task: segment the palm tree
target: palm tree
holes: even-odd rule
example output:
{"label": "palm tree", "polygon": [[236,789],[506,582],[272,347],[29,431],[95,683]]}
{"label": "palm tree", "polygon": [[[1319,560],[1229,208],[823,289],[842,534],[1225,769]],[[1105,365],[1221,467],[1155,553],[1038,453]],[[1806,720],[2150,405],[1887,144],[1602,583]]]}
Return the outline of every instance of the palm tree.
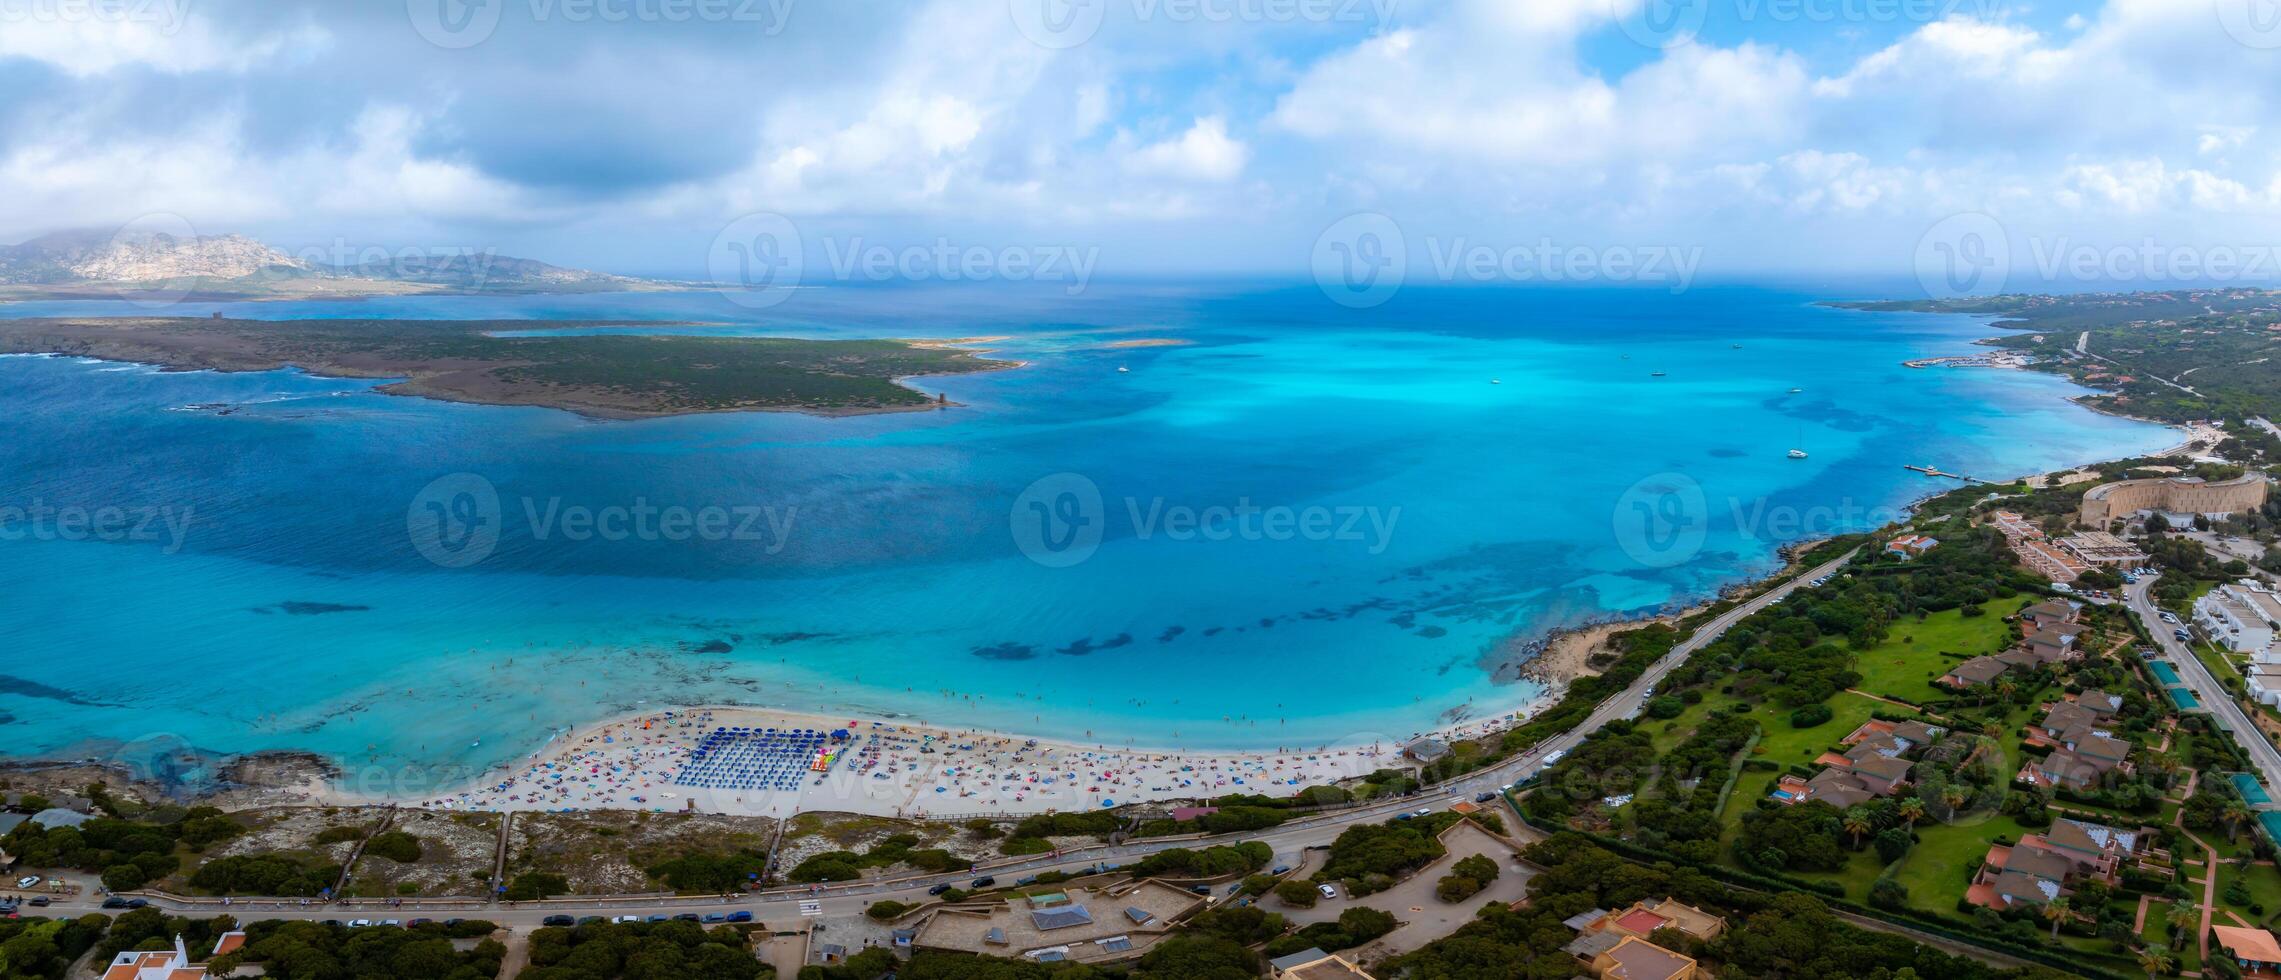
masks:
{"label": "palm tree", "polygon": [[2236,799],[2228,802],[2222,809],[2219,815],[2220,821],[2225,827],[2229,838],[2235,835],[2239,827],[2253,819],[2253,812],[2240,800]]}
{"label": "palm tree", "polygon": [[2159,943],[2153,943],[2137,950],[2137,956],[2142,969],[2151,976],[2161,976],[2168,975],[2171,965],[2168,947]]}
{"label": "palm tree", "polygon": [[1865,807],[1857,805],[1847,809],[1842,816],[1842,826],[1845,832],[1854,838],[1854,846],[1858,848],[1861,840],[1875,825]]}
{"label": "palm tree", "polygon": [[2185,901],[2177,901],[2172,904],[2167,919],[2170,929],[2170,939],[2177,940],[2192,935],[2201,922],[2201,914],[2199,908]]}
{"label": "palm tree", "polygon": [[1914,796],[1910,796],[1900,800],[1897,806],[1897,814],[1904,823],[1912,827],[1927,814],[1922,800]]}
{"label": "palm tree", "polygon": [[1962,807],[1970,799],[1970,794],[1964,786],[1957,784],[1951,784],[1942,791],[1943,802],[1953,811]]}
{"label": "palm tree", "polygon": [[2064,897],[2052,899],[2043,906],[2041,913],[2052,925],[2052,939],[2056,941],[2058,929],[2061,923],[2070,917],[2069,901]]}

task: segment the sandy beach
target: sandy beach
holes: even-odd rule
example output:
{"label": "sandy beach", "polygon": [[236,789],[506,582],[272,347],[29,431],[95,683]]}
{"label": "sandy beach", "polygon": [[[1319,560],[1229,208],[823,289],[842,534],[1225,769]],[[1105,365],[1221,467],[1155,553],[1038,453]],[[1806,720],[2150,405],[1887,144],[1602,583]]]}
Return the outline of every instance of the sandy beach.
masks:
{"label": "sandy beach", "polygon": [[[779,817],[809,810],[903,817],[941,817],[1069,811],[1148,802],[1185,801],[1237,793],[1284,796],[1403,765],[1399,742],[1297,746],[1261,751],[1184,751],[1126,748],[1029,738],[990,731],[739,707],[714,706],[660,709],[579,727],[531,755],[453,792],[406,800],[334,799],[341,803],[387,802],[446,810],[543,811],[583,809],[684,810]],[[731,789],[676,784],[703,737],[719,728],[848,731],[825,770],[800,774],[794,789]],[[1515,716],[1506,712],[1432,733],[1447,739],[1473,738],[1503,730]],[[1552,703],[1542,695],[1526,707],[1532,712]]]}

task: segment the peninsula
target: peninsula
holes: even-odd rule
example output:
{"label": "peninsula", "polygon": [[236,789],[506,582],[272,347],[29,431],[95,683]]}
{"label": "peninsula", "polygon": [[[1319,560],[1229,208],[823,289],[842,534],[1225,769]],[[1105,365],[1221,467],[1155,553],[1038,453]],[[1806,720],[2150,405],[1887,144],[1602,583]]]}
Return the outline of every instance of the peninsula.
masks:
{"label": "peninsula", "polygon": [[600,333],[597,328],[672,326],[668,324],[589,321],[481,321],[368,319],[265,320],[154,317],[150,318],[35,318],[0,321],[0,353],[71,355],[158,365],[169,370],[264,371],[291,366],[329,377],[392,379],[377,390],[458,402],[549,407],[598,418],[629,419],[731,411],[791,411],[834,416],[921,409],[951,403],[898,383],[901,378],[997,370],[1014,364],[983,359],[976,352],[895,340],[824,340],[760,337]]}

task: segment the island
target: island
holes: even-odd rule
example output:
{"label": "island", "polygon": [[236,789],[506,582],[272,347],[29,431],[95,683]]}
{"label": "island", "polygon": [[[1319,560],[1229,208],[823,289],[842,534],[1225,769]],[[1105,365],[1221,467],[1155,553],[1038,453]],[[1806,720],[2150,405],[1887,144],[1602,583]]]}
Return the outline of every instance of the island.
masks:
{"label": "island", "polygon": [[616,332],[607,329],[695,327],[651,322],[350,319],[254,320],[217,317],[39,318],[0,320],[0,353],[70,355],[157,365],[168,370],[265,371],[291,366],[322,376],[388,380],[378,391],[467,403],[549,407],[596,418],[631,419],[734,411],[787,411],[836,416],[917,410],[953,404],[904,385],[897,379],[998,370],[1016,363],[985,359],[975,350],[889,339],[841,340]]}

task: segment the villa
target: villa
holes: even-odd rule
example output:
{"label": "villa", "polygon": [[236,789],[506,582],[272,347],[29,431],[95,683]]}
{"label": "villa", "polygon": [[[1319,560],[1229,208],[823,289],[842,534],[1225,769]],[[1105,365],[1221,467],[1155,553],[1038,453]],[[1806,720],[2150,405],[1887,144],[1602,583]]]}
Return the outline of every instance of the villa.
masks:
{"label": "villa", "polygon": [[2022,610],[2019,615],[2022,623],[2032,631],[2043,629],[2058,625],[2076,623],[2079,611],[2074,604],[2065,600],[2053,599],[2032,605]]}
{"label": "villa", "polygon": [[1608,980],[1692,980],[1700,974],[1694,959],[1657,945],[1646,938],[1658,929],[1671,928],[1701,939],[1715,938],[1726,928],[1723,918],[1667,898],[1659,902],[1642,901],[1616,914],[1598,908],[1572,917],[1564,922],[1580,934],[1563,948],[1589,968],[1593,976]]}
{"label": "villa", "polygon": [[[173,949],[153,952],[123,952],[118,954],[101,976],[101,980],[203,980],[207,974],[206,964],[191,961],[183,938],[177,934]],[[229,931],[219,937],[210,957],[218,957],[244,947],[247,937],[243,931]]]}
{"label": "villa", "polygon": [[1896,722],[1873,720],[1860,726],[1842,740],[1845,752],[1826,752],[1814,762],[1824,768],[1808,780],[1790,774],[1780,777],[1771,795],[1782,803],[1791,804],[1816,799],[1842,809],[1876,798],[1893,796],[1908,781],[1914,765],[1910,758],[1939,740],[1947,729],[1918,721]]}
{"label": "villa", "polygon": [[1937,546],[1938,540],[1930,536],[1915,534],[1905,534],[1888,541],[1885,551],[1905,559],[1920,556]]}
{"label": "villa", "polygon": [[1936,680],[1936,684],[1961,691],[1990,683],[2008,671],[2010,665],[1994,657],[1980,656],[1963,662]]}
{"label": "villa", "polygon": [[2074,885],[2088,879],[2114,885],[2123,864],[2139,856],[2153,835],[2145,829],[2125,830],[2063,817],[2055,821],[2044,835],[2024,835],[2016,845],[1992,844],[1965,897],[1973,904],[1999,908],[2041,904],[2071,893]]}

